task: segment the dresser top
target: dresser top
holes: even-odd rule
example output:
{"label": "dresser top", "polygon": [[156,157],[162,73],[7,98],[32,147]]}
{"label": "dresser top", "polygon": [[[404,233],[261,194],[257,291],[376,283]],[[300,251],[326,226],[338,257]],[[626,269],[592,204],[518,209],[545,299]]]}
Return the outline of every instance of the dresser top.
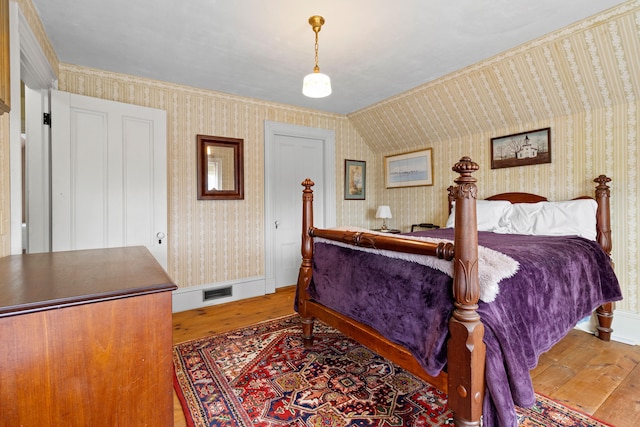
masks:
{"label": "dresser top", "polygon": [[173,290],[177,287],[145,246],[116,248],[59,252],[8,256],[0,258],[0,317],[8,316],[75,305]]}

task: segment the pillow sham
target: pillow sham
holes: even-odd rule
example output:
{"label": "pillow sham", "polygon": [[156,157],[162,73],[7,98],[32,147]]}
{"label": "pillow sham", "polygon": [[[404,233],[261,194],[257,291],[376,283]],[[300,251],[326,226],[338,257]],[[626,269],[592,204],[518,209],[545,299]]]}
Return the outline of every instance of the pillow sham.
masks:
{"label": "pillow sham", "polygon": [[597,202],[592,199],[580,199],[576,200],[557,202],[519,203],[513,205],[508,220],[508,233],[535,235],[575,235],[592,240],[596,240],[596,218]]}
{"label": "pillow sham", "polygon": [[[497,200],[476,200],[476,210],[478,231],[497,231],[504,230],[508,225],[505,221],[508,217],[511,211],[512,205],[509,201]],[[455,225],[455,201],[445,227],[448,228],[453,228]]]}

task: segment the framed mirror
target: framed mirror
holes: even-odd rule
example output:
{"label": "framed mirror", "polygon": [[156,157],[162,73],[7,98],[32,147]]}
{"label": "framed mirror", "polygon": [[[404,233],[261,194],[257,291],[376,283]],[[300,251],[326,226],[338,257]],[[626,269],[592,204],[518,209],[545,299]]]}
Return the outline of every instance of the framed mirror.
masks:
{"label": "framed mirror", "polygon": [[201,135],[197,135],[197,196],[199,200],[225,200],[244,199],[243,144],[243,139]]}

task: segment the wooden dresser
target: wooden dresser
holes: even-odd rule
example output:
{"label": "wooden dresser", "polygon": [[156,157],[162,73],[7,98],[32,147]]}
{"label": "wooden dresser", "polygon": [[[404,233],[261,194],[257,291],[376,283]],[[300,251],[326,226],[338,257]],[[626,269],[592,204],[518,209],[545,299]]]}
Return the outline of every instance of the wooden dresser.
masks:
{"label": "wooden dresser", "polygon": [[145,247],[129,247],[0,257],[0,426],[173,426],[171,290],[177,287]]}

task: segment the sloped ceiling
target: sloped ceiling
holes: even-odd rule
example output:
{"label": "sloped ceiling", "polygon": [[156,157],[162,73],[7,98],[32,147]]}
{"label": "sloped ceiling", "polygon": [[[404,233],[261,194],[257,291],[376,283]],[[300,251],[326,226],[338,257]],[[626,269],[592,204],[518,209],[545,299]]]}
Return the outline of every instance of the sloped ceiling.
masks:
{"label": "sloped ceiling", "polygon": [[540,123],[551,118],[623,103],[634,102],[640,97],[640,1],[626,3],[601,15],[586,20],[454,73],[348,115],[369,146],[376,152],[388,154],[431,146],[470,135],[501,129],[529,130],[527,123]]}

